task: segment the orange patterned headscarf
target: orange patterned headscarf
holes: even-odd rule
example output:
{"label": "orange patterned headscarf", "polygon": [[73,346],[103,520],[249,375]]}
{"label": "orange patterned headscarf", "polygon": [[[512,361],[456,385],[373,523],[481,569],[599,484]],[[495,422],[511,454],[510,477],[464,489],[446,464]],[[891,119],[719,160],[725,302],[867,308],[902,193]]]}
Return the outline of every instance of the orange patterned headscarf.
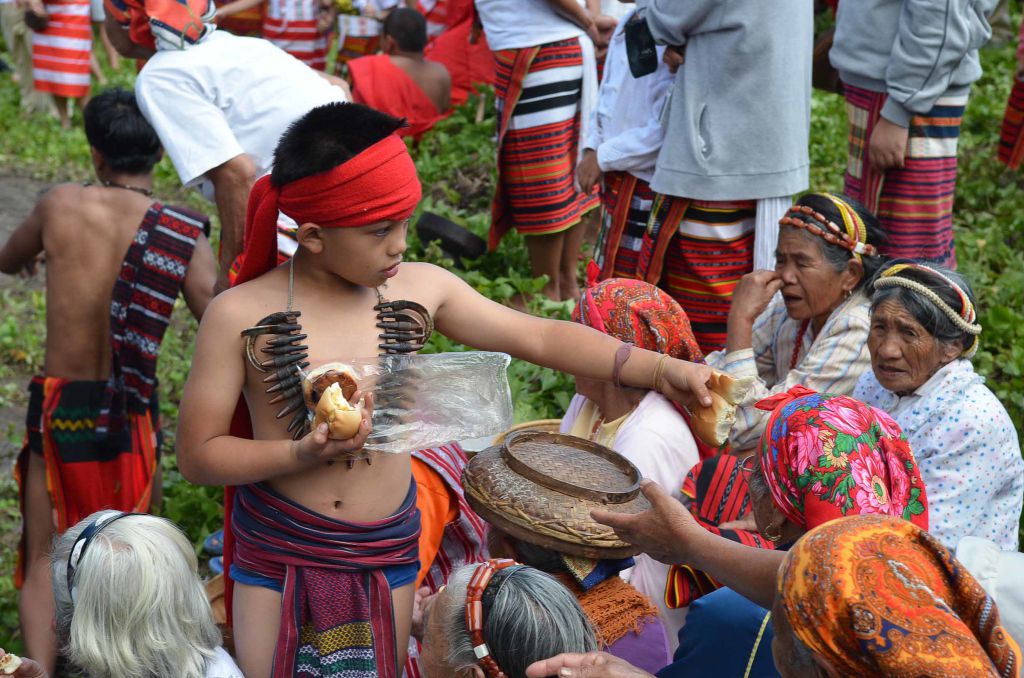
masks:
{"label": "orange patterned headscarf", "polygon": [[778,598],[794,633],[812,652],[832,666],[839,675],[866,678],[889,676],[935,676],[1020,678],[1021,649],[1001,625],[997,606],[968,571],[933,537],[910,522],[872,514],[831,521],[807,533],[788,554],[779,572]]}

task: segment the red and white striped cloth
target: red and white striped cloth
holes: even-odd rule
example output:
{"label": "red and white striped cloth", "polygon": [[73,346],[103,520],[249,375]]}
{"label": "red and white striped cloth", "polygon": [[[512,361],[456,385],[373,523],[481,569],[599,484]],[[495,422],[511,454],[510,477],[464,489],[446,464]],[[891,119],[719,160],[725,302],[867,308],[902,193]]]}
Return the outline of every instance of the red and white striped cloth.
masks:
{"label": "red and white striped cloth", "polygon": [[92,39],[90,20],[90,0],[55,0],[44,3],[49,19],[46,29],[32,34],[32,54],[34,87],[38,91],[51,93],[58,96],[73,98],[86,97],[90,87],[90,63]]}
{"label": "red and white striped cloth", "polygon": [[325,70],[328,47],[327,36],[317,30],[317,20],[319,9],[318,0],[270,0],[267,4],[263,22],[263,37],[309,66],[317,70]]}

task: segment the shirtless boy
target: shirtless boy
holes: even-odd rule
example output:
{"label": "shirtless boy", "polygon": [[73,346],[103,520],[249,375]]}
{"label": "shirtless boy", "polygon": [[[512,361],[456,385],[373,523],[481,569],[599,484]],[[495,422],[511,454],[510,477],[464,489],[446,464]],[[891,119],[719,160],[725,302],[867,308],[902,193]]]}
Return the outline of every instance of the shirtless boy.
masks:
{"label": "shirtless boy", "polygon": [[158,416],[154,390],[157,353],[176,296],[181,292],[198,319],[211,299],[215,276],[214,256],[198,222],[152,199],[152,168],[162,155],[158,137],[139,110],[131,92],[111,89],[93,98],[84,110],[84,125],[98,182],[94,184],[61,184],[47,193],[0,251],[0,271],[8,274],[33,273],[41,255],[45,256],[47,329],[44,375],[32,380],[27,424],[29,432],[18,465],[24,523],[22,561],[16,580],[21,586],[21,625],[27,652],[52,674],[57,645],[52,628],[53,603],[48,556],[54,536],[100,508],[148,511],[159,449],[157,445]]}
{"label": "shirtless boy", "polygon": [[[407,642],[414,592],[417,522],[408,454],[371,454],[372,465],[357,460],[370,429],[368,407],[359,432],[350,440],[329,440],[324,426],[293,440],[286,428],[290,416],[275,418],[283,403],[269,405],[266,376],[247,359],[242,332],[291,305],[311,368],[326,362],[378,355],[381,340],[376,307],[380,298],[417,302],[433,319],[437,329],[452,339],[485,350],[502,351],[531,362],[594,379],[610,380],[615,364],[622,384],[659,389],[673,400],[708,403],[708,368],[622,345],[610,337],[577,324],[530,317],[487,300],[453,274],[427,263],[402,263],[408,223],[422,192],[412,161],[397,135],[401,121],[357,104],[329,104],[312,110],[284,134],[277,148],[273,171],[254,186],[247,215],[245,264],[237,286],[215,299],[201,325],[180,415],[177,456],[182,473],[195,483],[237,485],[233,510],[234,639],[240,666],[248,678],[364,670],[366,675],[397,676]],[[299,249],[291,263],[276,267],[273,239],[278,208],[297,221]],[[232,418],[241,393],[252,425],[252,440],[232,434]],[[341,628],[372,628],[358,642]],[[265,359],[266,335],[255,344],[255,355]],[[348,579],[353,571],[359,575],[357,586]]]}

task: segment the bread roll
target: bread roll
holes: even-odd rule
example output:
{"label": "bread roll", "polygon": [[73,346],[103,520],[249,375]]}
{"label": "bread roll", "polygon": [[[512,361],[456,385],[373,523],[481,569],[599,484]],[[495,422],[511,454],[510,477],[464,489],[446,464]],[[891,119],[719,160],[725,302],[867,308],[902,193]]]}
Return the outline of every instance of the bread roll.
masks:
{"label": "bread roll", "polygon": [[358,431],[362,418],[362,408],[358,405],[352,406],[345,397],[342,388],[336,381],[328,386],[319,400],[316,407],[313,426],[315,430],[322,423],[326,423],[329,428],[329,437],[334,439],[347,440],[355,436]]}
{"label": "bread roll", "polygon": [[323,394],[332,383],[339,383],[345,400],[350,400],[358,388],[354,373],[349,365],[337,362],[322,365],[308,373],[303,382],[303,393],[307,407],[314,411]]}
{"label": "bread roll", "polygon": [[730,430],[736,419],[736,406],[742,401],[753,382],[753,378],[749,377],[737,379],[723,372],[713,371],[708,383],[713,405],[707,407],[697,406],[691,410],[691,429],[703,442],[717,448],[727,442]]}
{"label": "bread roll", "polygon": [[0,657],[0,673],[7,675],[11,675],[22,665],[22,659],[16,655],[8,653]]}

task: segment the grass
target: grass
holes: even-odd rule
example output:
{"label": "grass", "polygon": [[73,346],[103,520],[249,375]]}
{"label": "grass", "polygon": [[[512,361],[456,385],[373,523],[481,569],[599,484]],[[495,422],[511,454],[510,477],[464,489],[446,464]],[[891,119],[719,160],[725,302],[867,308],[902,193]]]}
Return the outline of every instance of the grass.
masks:
{"label": "grass", "polygon": [[[999,126],[1012,77],[1013,45],[999,45],[984,49],[985,75],[975,87],[962,128],[956,235],[960,265],[978,294],[985,333],[975,364],[1008,408],[1019,432],[1024,428],[1024,302],[1024,198],[1020,175],[1005,168],[994,160]],[[475,122],[476,100],[472,100],[428,133],[413,153],[426,193],[421,208],[439,213],[485,236],[489,223],[489,202],[494,182],[494,119],[490,100],[484,108],[490,113],[482,122]],[[0,140],[0,171],[15,172],[46,180],[88,180],[92,171],[78,113],[72,130],[62,131],[54,120],[22,117],[17,108],[17,89],[7,78],[0,78],[0,118],[5,124]],[[0,408],[24,408],[23,385],[18,380],[41,367],[45,335],[43,295],[17,284],[0,294],[6,313],[0,319]],[[812,190],[841,190],[846,151],[845,107],[841,97],[815,92],[811,129]],[[529,269],[521,238],[512,234],[496,252],[485,255],[458,273],[484,295],[503,302],[519,292],[537,292],[543,283],[522,274]],[[191,486],[180,477],[171,454],[164,455],[164,514],[181,525],[198,545],[221,521],[221,491]],[[573,390],[569,377],[516,360],[509,371],[517,421],[558,416],[564,411]],[[161,405],[167,437],[165,452],[173,451],[174,425],[179,396],[189,367],[195,324],[180,304],[163,346],[159,369]],[[0,645],[17,652],[21,647],[17,629],[16,598],[9,575],[14,566],[13,545],[19,526],[15,485],[10,478],[0,478],[0,534],[6,547],[0,556]],[[183,192],[168,159],[156,167],[156,194],[210,212],[216,211],[193,192]],[[425,247],[412,235],[408,258],[451,265],[436,246]],[[536,301],[535,311],[566,318],[571,305]],[[466,350],[435,333],[428,350]],[[133,72],[127,63],[118,74],[109,73],[112,83],[130,87]],[[13,426],[3,433],[13,443],[22,433]]]}

